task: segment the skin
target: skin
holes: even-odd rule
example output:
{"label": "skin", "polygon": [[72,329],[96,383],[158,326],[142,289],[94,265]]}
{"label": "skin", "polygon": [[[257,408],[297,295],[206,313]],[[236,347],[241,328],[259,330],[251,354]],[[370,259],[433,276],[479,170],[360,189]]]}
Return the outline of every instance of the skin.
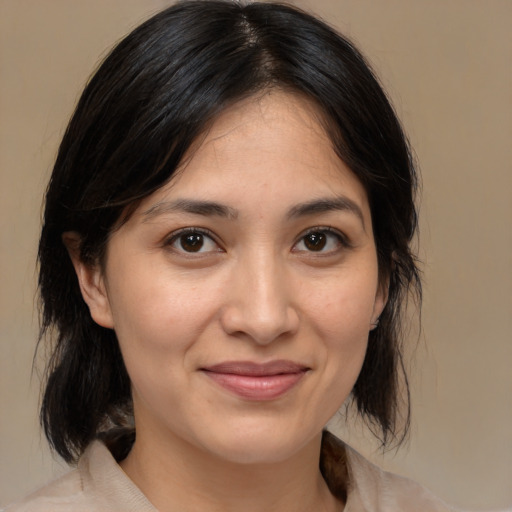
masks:
{"label": "skin", "polygon": [[[313,105],[302,97],[274,90],[239,103],[224,111],[186,158],[175,179],[144,200],[127,222],[111,235],[103,268],[82,264],[74,250],[70,250],[85,299],[96,323],[115,330],[132,384],[137,440],[127,459],[120,465],[159,510],[265,511],[342,510],[344,506],[332,497],[318,470],[321,430],[349,396],[363,363],[369,331],[386,303],[385,287],[380,285],[368,198],[361,183],[334,152]],[[248,399],[222,387],[203,370],[226,361],[268,362],[278,360],[291,361],[305,368],[297,383],[278,397],[264,400]],[[184,201],[209,201],[221,206],[199,210]],[[70,232],[64,238],[69,248],[78,237]],[[322,200],[315,208],[303,207]]]}

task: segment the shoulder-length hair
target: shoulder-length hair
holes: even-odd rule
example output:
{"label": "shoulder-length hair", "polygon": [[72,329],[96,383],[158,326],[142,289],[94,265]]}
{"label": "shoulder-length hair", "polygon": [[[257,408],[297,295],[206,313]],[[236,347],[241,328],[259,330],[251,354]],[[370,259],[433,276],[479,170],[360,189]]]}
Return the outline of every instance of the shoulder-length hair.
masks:
{"label": "shoulder-length hair", "polygon": [[321,21],[293,7],[272,3],[237,3],[213,0],[180,2],[144,22],[115,47],[86,86],[62,140],[47,192],[39,252],[39,284],[42,309],[41,337],[50,332],[55,333],[41,409],[41,421],[50,444],[66,461],[74,461],[94,438],[114,427],[128,424],[132,413],[130,383],[114,331],[95,324],[81,295],[75,272],[61,238],[64,232],[73,231],[80,235],[80,257],[84,262],[101,263],[110,234],[137,206],[139,201],[170,181],[188,148],[228,105],[264,90],[277,88],[302,94],[317,105],[336,153],[363,183],[369,198],[381,280],[389,284],[389,298],[377,328],[370,332],[366,358],[352,394],[357,409],[384,444],[401,439],[405,430],[397,427],[399,404],[405,400],[406,428],[409,416],[407,380],[404,393],[398,385],[404,375],[401,351],[401,311],[410,288],[421,294],[418,271],[409,246],[418,222],[414,202],[416,175],[408,144],[393,109],[365,59],[349,41]]}

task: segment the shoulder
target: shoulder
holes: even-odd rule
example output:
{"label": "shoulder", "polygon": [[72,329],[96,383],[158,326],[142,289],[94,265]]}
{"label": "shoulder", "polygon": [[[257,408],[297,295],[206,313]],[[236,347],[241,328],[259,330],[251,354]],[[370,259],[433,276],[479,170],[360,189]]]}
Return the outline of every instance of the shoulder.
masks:
{"label": "shoulder", "polygon": [[328,442],[332,453],[343,452],[348,475],[347,498],[347,512],[368,512],[377,510],[381,512],[409,512],[413,510],[420,510],[424,512],[456,512],[455,508],[449,506],[427,489],[419,484],[409,479],[383,470],[373,464],[356,451],[332,435],[328,433]]}
{"label": "shoulder", "polygon": [[141,492],[122,470],[104,444],[95,440],[85,451],[78,464],[77,468],[30,495],[23,500],[7,507],[4,512],[67,512],[120,511],[155,512],[154,508]]}
{"label": "shoulder", "polygon": [[69,510],[71,506],[75,510],[87,510],[81,504],[87,501],[84,491],[81,475],[79,469],[75,469],[31,494],[21,501],[8,506],[4,512],[39,512]]}
{"label": "shoulder", "polygon": [[346,447],[349,466],[350,480],[353,494],[364,506],[363,510],[378,510],[382,512],[420,510],[424,512],[452,512],[456,510],[449,506],[423,486],[407,478],[382,470],[370,462],[352,448]]}

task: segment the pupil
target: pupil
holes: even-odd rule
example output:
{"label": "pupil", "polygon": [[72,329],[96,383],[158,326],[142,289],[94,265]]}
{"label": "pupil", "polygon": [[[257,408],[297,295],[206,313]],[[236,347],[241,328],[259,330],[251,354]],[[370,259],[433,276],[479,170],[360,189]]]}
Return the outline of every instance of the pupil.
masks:
{"label": "pupil", "polygon": [[308,249],[314,251],[320,251],[325,247],[327,239],[326,235],[323,233],[312,233],[307,235],[305,239],[305,244]]}
{"label": "pupil", "polygon": [[184,250],[188,252],[198,252],[202,247],[204,242],[202,234],[193,233],[191,234],[183,235],[181,238],[181,244]]}

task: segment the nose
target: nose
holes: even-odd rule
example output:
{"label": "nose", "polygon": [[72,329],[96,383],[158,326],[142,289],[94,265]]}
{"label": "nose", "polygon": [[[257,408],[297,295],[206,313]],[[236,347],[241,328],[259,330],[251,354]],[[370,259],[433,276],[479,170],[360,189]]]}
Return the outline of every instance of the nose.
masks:
{"label": "nose", "polygon": [[299,316],[297,308],[293,301],[290,278],[274,257],[254,256],[248,260],[238,262],[231,276],[230,283],[227,287],[225,305],[221,314],[221,323],[224,330],[230,335],[248,338],[259,345],[267,345],[278,339],[292,335],[297,331],[299,324]]}

